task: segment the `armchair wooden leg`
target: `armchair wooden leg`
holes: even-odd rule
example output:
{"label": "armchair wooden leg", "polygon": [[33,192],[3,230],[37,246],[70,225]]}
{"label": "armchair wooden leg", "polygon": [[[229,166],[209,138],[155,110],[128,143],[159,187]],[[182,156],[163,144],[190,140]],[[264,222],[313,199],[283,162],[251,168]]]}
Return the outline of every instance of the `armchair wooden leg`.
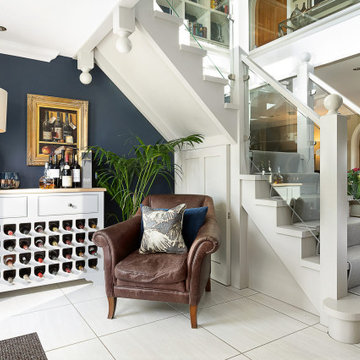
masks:
{"label": "armchair wooden leg", "polygon": [[197,328],[197,305],[190,305],[190,313],[191,327],[194,328],[192,329]]}
{"label": "armchair wooden leg", "polygon": [[108,297],[108,319],[113,319],[114,315],[116,309],[117,299],[116,297]]}
{"label": "armchair wooden leg", "polygon": [[205,291],[208,292],[212,291],[211,290],[211,281],[210,276],[206,285]]}

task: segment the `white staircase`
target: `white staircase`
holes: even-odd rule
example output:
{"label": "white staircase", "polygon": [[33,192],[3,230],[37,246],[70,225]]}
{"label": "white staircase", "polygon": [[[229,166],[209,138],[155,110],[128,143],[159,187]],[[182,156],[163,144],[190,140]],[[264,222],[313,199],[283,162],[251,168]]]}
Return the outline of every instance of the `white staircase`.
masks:
{"label": "white staircase", "polygon": [[[312,309],[307,304],[302,304],[307,310],[320,313],[320,271],[319,258],[316,254],[316,241],[309,230],[291,224],[291,211],[285,201],[269,198],[270,186],[267,179],[259,179],[259,176],[253,175],[247,175],[242,179],[241,194],[243,207],[249,216],[279,259],[303,292],[305,296],[312,305]],[[283,297],[283,300],[289,300]],[[251,241],[250,237],[247,242]]]}
{"label": "white staircase", "polygon": [[231,143],[235,141],[237,132],[237,111],[224,104],[224,87],[228,82],[222,77],[203,76],[203,58],[206,54],[205,50],[179,43],[180,28],[183,24],[183,20],[171,15],[153,9],[153,1],[143,0],[136,5],[136,30],[130,37],[132,44],[132,49],[129,53],[121,54],[117,51],[115,45],[117,38],[113,33],[109,33],[97,46],[95,53],[95,59],[98,65],[116,85],[142,113],[159,132],[167,139],[188,135],[190,133],[201,133],[207,138],[212,137],[221,143]]}

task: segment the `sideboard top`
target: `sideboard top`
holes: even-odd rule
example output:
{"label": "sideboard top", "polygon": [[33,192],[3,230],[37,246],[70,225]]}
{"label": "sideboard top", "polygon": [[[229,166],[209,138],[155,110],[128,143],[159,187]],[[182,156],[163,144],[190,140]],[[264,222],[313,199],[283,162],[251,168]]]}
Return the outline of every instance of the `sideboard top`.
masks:
{"label": "sideboard top", "polygon": [[67,188],[69,189],[63,188],[51,189],[29,188],[24,188],[22,189],[16,189],[0,190],[0,195],[15,194],[41,194],[62,193],[70,193],[91,192],[104,192],[107,190],[104,188]]}

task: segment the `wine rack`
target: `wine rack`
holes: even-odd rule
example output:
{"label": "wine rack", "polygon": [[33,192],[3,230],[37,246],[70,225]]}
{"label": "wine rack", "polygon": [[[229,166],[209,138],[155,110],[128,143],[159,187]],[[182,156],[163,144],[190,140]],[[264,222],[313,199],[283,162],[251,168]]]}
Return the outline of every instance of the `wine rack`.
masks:
{"label": "wine rack", "polygon": [[103,260],[102,249],[97,247],[92,240],[93,234],[103,227],[103,205],[104,189],[55,189],[49,190],[29,189],[0,191],[0,202],[8,205],[0,207],[0,292],[39,286],[84,278],[90,280],[103,269]]}

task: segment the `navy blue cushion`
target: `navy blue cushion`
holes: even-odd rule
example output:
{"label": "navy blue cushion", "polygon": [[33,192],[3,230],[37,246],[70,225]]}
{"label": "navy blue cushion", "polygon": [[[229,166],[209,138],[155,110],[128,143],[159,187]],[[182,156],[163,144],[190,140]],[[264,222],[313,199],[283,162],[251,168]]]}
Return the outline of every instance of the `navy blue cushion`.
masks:
{"label": "navy blue cushion", "polygon": [[[182,234],[186,245],[189,249],[195,239],[200,228],[204,224],[208,208],[209,207],[200,207],[198,208],[190,208],[185,210],[183,219],[183,223]],[[143,231],[143,223],[141,220],[141,229],[140,238],[142,237]],[[167,210],[169,209],[161,209],[155,210]],[[142,209],[142,204],[141,207]]]}

